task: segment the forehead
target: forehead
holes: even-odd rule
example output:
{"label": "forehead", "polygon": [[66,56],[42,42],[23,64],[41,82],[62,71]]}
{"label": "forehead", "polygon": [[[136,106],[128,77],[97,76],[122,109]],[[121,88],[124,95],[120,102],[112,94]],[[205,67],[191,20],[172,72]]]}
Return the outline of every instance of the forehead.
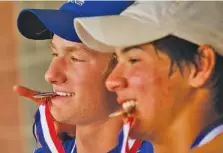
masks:
{"label": "forehead", "polygon": [[73,51],[71,52],[75,51],[74,52],[78,51],[82,51],[86,54],[93,54],[94,52],[93,50],[89,48],[85,45],[82,43],[74,42],[66,40],[56,35],[54,35],[52,40],[51,45],[52,48],[57,50],[60,51]]}
{"label": "forehead", "polygon": [[144,44],[146,45],[141,45],[128,47],[122,48],[115,48],[115,52],[117,55],[118,56],[122,56],[130,54],[138,53],[153,52],[155,49],[153,45],[151,44]]}
{"label": "forehead", "polygon": [[80,48],[78,49],[83,48],[88,48],[82,43],[74,42],[66,40],[56,35],[54,35],[52,39],[51,46],[52,44],[52,47],[58,48],[62,49],[60,48],[71,48],[76,49]]}
{"label": "forehead", "polygon": [[146,44],[135,46],[124,48],[116,48],[115,51],[117,58],[122,59],[123,57],[123,59],[134,58],[139,58],[148,61],[159,62],[163,62],[165,61],[170,62],[170,58],[169,57],[166,53],[162,51],[159,48],[155,47],[152,43],[148,43]]}
{"label": "forehead", "polygon": [[76,42],[69,41],[62,38],[56,35],[54,35],[54,36],[51,43],[51,48],[54,50],[56,50],[56,52],[64,54],[64,53],[68,53],[68,52],[72,53],[85,57],[95,60],[98,62],[107,62],[107,60],[109,60],[112,54],[113,53],[104,53],[88,48],[85,44]]}

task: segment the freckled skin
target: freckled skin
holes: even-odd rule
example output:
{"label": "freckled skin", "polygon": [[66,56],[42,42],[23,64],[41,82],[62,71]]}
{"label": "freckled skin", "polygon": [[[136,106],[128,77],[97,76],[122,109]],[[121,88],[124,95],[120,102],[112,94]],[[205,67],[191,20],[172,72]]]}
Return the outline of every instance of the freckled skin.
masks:
{"label": "freckled skin", "polygon": [[[52,60],[51,64],[48,70],[45,75],[45,78],[53,87],[56,90],[75,93],[75,95],[71,97],[58,99],[52,99],[51,108],[51,112],[53,116],[58,122],[70,124],[85,124],[99,120],[103,118],[108,118],[108,114],[116,109],[117,109],[118,105],[114,102],[116,97],[114,93],[108,92],[104,84],[105,77],[103,74],[106,70],[111,59],[111,54],[105,54],[93,51],[85,46],[84,44],[80,43],[71,42],[63,39],[55,35],[52,40],[52,50],[55,55]],[[73,47],[77,49],[75,51],[71,51]],[[73,60],[75,58],[82,61]]]}
{"label": "freckled skin", "polygon": [[152,44],[146,44],[127,48],[116,48],[118,63],[106,81],[106,86],[109,90],[117,93],[117,100],[119,104],[129,100],[134,100],[136,103],[136,111],[133,112],[134,120],[133,126],[130,133],[131,137],[150,141],[153,145],[156,153],[182,153],[189,150],[192,144],[201,131],[217,120],[222,117],[215,110],[213,95],[213,90],[210,86],[210,78],[212,74],[215,63],[215,57],[214,50],[209,46],[201,45],[198,50],[202,58],[199,57],[198,68],[191,64],[186,65],[183,62],[181,72],[175,63],[173,66],[171,75],[169,76],[171,60],[164,52],[159,50],[157,51]]}
{"label": "freckled skin", "polygon": [[[188,92],[188,87],[182,77],[179,71],[177,71],[170,77],[168,77],[169,70],[170,64],[170,59],[165,54],[161,53],[157,54],[154,49],[152,45],[143,46],[144,51],[138,51],[136,50],[126,53],[126,55],[122,54],[118,51],[116,52],[118,56],[119,63],[109,77],[107,81],[107,87],[110,88],[108,84],[110,80],[116,80],[120,77],[124,77],[127,81],[126,82],[126,88],[120,89],[115,90],[118,96],[118,98],[125,99],[125,96],[132,97],[134,100],[136,97],[136,102],[139,103],[136,108],[136,114],[135,112],[136,121],[131,132],[131,136],[135,138],[149,138],[153,139],[153,135],[156,135],[161,132],[168,127],[168,124],[173,121],[179,109],[178,105],[179,101],[183,101],[182,95]],[[141,59],[140,61],[133,64],[129,62],[129,57]],[[163,114],[165,117],[164,119]]]}

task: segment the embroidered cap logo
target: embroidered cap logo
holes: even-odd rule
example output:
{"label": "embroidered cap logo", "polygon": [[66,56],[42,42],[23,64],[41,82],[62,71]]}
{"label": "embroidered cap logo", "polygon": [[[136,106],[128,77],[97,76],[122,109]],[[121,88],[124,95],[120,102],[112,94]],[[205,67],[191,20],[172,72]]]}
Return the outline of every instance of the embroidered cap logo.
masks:
{"label": "embroidered cap logo", "polygon": [[68,2],[74,3],[81,6],[83,5],[85,1],[83,0],[68,0]]}

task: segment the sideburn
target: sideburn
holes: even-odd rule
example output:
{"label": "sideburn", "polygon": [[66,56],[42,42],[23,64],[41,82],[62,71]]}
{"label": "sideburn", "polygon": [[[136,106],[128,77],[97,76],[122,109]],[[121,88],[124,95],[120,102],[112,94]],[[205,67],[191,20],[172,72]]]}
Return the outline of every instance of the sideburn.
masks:
{"label": "sideburn", "polygon": [[102,74],[104,77],[104,79],[108,79],[107,78],[112,71],[114,67],[115,67],[117,63],[117,59],[115,55],[116,54],[113,54],[109,62],[108,61],[108,65],[104,72]]}

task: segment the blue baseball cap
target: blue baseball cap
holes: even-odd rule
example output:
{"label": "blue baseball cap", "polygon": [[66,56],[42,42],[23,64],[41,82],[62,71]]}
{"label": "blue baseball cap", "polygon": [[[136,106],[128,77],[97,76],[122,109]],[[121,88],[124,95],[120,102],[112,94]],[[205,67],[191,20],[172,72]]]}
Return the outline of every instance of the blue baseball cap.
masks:
{"label": "blue baseball cap", "polygon": [[55,34],[66,40],[77,42],[82,42],[78,37],[74,28],[73,23],[74,18],[79,17],[87,17],[100,16],[115,15],[119,14],[129,6],[135,2],[133,1],[129,1],[82,1],[82,3],[76,3],[76,1],[67,2],[60,7],[59,10],[39,9],[25,9],[21,11],[18,17],[17,21],[17,25],[20,32],[23,36],[29,39],[40,40],[51,39],[54,33]]}

